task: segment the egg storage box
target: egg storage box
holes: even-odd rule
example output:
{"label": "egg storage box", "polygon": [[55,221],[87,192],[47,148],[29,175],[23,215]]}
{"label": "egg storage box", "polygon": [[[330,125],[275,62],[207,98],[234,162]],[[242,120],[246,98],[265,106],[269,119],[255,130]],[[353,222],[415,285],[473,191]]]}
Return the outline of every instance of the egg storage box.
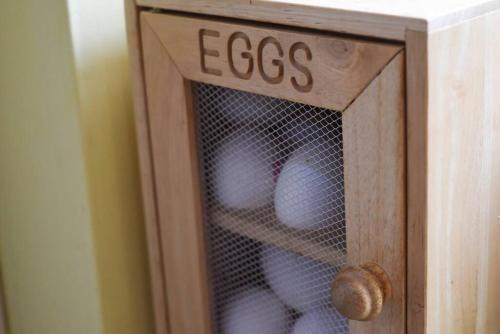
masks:
{"label": "egg storage box", "polygon": [[500,275],[494,260],[498,250],[492,238],[499,237],[498,218],[500,184],[498,178],[500,104],[493,90],[500,82],[500,67],[494,60],[500,49],[492,34],[500,22],[500,14],[490,11],[494,5],[455,10],[433,25],[423,19],[389,15],[376,6],[365,12],[328,4],[305,5],[271,1],[243,2],[142,0],[127,3],[131,57],[133,62],[135,106],[157,333],[195,334],[478,333],[500,333],[500,324],[493,314],[500,306],[498,289],[490,281]]}

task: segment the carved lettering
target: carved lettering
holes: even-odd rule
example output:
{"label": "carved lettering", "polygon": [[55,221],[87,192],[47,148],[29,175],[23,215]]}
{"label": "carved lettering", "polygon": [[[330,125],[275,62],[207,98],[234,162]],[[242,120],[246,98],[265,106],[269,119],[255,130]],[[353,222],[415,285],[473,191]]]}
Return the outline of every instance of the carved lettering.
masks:
{"label": "carved lettering", "polygon": [[299,71],[303,73],[306,78],[306,82],[304,85],[300,85],[297,80],[293,75],[291,81],[293,87],[297,90],[301,92],[311,92],[313,85],[313,79],[310,70],[305,66],[297,61],[295,55],[298,50],[303,50],[306,56],[306,60],[311,61],[312,59],[312,54],[310,49],[305,43],[301,42],[297,42],[292,45],[289,51],[289,56],[291,64]]}
{"label": "carved lettering", "polygon": [[[273,85],[283,83],[286,75],[285,71],[290,68],[285,66],[287,60],[292,67],[302,74],[298,76],[292,74],[287,77],[288,81],[295,90],[302,93],[307,93],[312,90],[314,82],[311,71],[304,62],[297,59],[298,53],[303,52],[306,62],[312,61],[313,57],[311,50],[304,42],[299,41],[294,43],[288,50],[288,60],[285,55],[285,51],[279,40],[274,37],[270,36],[265,37],[260,40],[255,40],[255,36],[249,35],[241,31],[237,31],[230,34],[227,40],[226,50],[227,54],[227,62],[230,71],[233,76],[243,80],[247,80],[251,79],[256,67],[260,76],[265,82]],[[223,70],[207,66],[207,57],[220,58],[219,50],[207,48],[206,41],[208,37],[219,39],[221,35],[219,31],[207,29],[199,29],[200,64],[202,72],[210,75],[223,76]],[[215,45],[221,46],[221,41],[216,41]],[[220,65],[225,64],[223,56]],[[254,65],[256,60],[257,66]],[[263,66],[268,63],[267,67]]]}
{"label": "carved lettering", "polygon": [[[227,49],[228,56],[228,60],[231,72],[238,78],[247,80],[251,78],[253,72],[254,64],[254,60],[251,53],[247,51],[251,51],[251,43],[249,37],[245,34],[241,32],[235,32],[229,37]],[[242,39],[245,43],[246,51],[241,53],[240,58],[247,59],[248,63],[247,69],[244,73],[237,70],[234,64],[233,53],[233,48],[234,42],[238,39]]]}
{"label": "carved lettering", "polygon": [[279,42],[275,38],[271,37],[266,37],[259,43],[258,48],[258,68],[261,75],[264,80],[265,81],[271,84],[277,84],[283,81],[284,73],[284,68],[283,61],[276,59],[272,59],[271,62],[274,66],[278,68],[278,72],[276,76],[272,77],[266,73],[264,67],[263,52],[266,45],[274,45],[278,53],[278,55],[281,59],[283,56],[283,50]]}
{"label": "carved lettering", "polygon": [[202,72],[209,74],[218,76],[222,76],[222,71],[218,69],[210,68],[207,67],[205,57],[208,56],[215,57],[219,58],[219,51],[210,49],[206,49],[204,43],[204,36],[212,37],[216,37],[216,38],[220,37],[220,33],[218,31],[206,29],[199,29],[199,37],[200,59],[200,64]]}

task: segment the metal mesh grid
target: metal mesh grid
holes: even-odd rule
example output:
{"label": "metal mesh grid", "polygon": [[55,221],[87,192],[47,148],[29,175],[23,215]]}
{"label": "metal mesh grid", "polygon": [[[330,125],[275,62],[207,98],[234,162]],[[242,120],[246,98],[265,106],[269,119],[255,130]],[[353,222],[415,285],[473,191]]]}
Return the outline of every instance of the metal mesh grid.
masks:
{"label": "metal mesh grid", "polygon": [[289,101],[196,82],[193,86],[198,123],[198,135],[205,201],[204,217],[206,224],[207,249],[213,300],[212,310],[216,328],[214,333],[231,334],[327,334],[348,333],[347,321],[330,305],[330,286],[336,273],[345,262],[345,224],[341,113]]}

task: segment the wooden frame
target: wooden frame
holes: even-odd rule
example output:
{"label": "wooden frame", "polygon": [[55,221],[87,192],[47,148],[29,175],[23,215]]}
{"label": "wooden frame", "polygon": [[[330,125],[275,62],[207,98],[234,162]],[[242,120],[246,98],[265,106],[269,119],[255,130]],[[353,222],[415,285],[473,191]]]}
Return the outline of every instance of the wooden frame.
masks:
{"label": "wooden frame", "polygon": [[[267,94],[271,88],[275,97],[337,110],[345,110],[363,90],[377,75],[380,70],[401,50],[401,46],[385,43],[376,43],[315,33],[263,27],[250,24],[242,24],[168,14],[143,13],[151,29],[155,32],[183,77],[190,80],[225,86],[260,94]],[[268,67],[264,59],[275,60],[280,63]],[[314,50],[314,66],[308,66],[311,62],[311,50]]]}
{"label": "wooden frame", "polygon": [[125,1],[127,20],[127,33],[131,66],[132,74],[134,78],[133,85],[134,106],[136,130],[139,150],[139,158],[141,177],[141,185],[143,196],[143,203],[148,250],[148,254],[151,279],[151,287],[154,315],[155,328],[157,333],[169,333],[168,310],[166,295],[165,277],[163,269],[162,246],[161,237],[159,233],[158,216],[156,201],[156,190],[152,160],[148,110],[146,100],[145,91],[142,44],[139,22],[139,10],[134,1]]}
{"label": "wooden frame", "polygon": [[404,51],[392,60],[343,114],[344,140],[344,161],[348,258],[350,263],[356,264],[369,262],[379,264],[390,277],[393,286],[392,301],[387,304],[383,313],[375,320],[368,322],[350,322],[350,333],[402,333],[405,329],[406,267],[406,205],[405,168],[406,152],[404,140],[405,136],[405,112]]}
{"label": "wooden frame", "polygon": [[193,118],[189,82],[183,78],[149,26],[143,24],[144,64],[147,88],[149,123],[151,139],[159,221],[159,233],[162,243],[163,266],[167,289],[168,310],[171,333],[206,333],[209,328],[210,319],[207,283],[207,273],[204,255],[204,242],[201,218],[201,196],[199,192]]}
{"label": "wooden frame", "polygon": [[[139,123],[149,131],[144,143],[149,146],[152,164],[145,166],[154,172],[146,177],[153,180],[157,218],[148,220],[148,236],[156,232],[150,244],[153,260],[153,281],[156,287],[162,286],[157,282],[163,279],[167,283],[161,299],[155,296],[157,309],[166,310],[169,316],[168,327],[170,333],[211,333],[210,297],[205,259],[200,192],[196,152],[190,84],[190,79],[259,93],[268,92],[265,80],[256,75],[240,84],[234,77],[206,73],[213,65],[196,64],[182,54],[189,54],[189,44],[200,45],[196,33],[189,38],[178,32],[191,27],[219,32],[220,37],[230,36],[223,31],[244,31],[251,44],[270,36],[280,42],[283,49],[292,49],[294,40],[307,41],[314,35],[310,32],[276,30],[235,23],[223,23],[219,21],[162,14],[144,13],[141,17],[141,34],[147,103],[147,124]],[[405,204],[404,101],[404,53],[400,45],[356,40],[320,34],[320,41],[343,46],[343,50],[360,52],[341,52],[341,58],[336,47],[329,54],[331,66],[339,65],[337,70],[324,77],[318,87],[337,85],[343,80],[341,76],[359,78],[349,90],[334,90],[329,100],[317,99],[324,94],[321,90],[313,90],[311,95],[302,95],[296,90],[274,86],[272,92],[273,96],[345,111],[343,115],[346,171],[346,201],[348,240],[348,259],[350,263],[369,261],[380,263],[393,279],[394,293],[386,309],[376,321],[350,325],[352,333],[372,333],[383,330],[398,333],[405,329]],[[238,233],[266,242],[264,233],[249,229]],[[167,329],[164,319],[157,310],[157,324],[163,328],[157,333],[165,333]],[[278,246],[300,253],[292,239],[287,244]],[[340,66],[350,61],[349,57],[355,57],[358,67]],[[212,57],[220,46],[216,43],[206,49]],[[373,229],[364,234],[358,226],[370,223]],[[330,254],[325,249],[323,261],[335,258],[339,254]],[[294,70],[286,63],[282,68],[285,73]],[[242,64],[235,62],[234,67],[242,73]],[[174,35],[169,28],[173,25],[179,27]],[[308,45],[315,52],[325,48]],[[314,76],[325,69],[311,69]],[[284,230],[265,230],[285,235]],[[358,179],[368,181],[366,190]],[[228,59],[222,56],[221,64],[229,64]],[[307,83],[307,74],[301,80],[296,82]],[[363,193],[363,202],[357,199]]]}

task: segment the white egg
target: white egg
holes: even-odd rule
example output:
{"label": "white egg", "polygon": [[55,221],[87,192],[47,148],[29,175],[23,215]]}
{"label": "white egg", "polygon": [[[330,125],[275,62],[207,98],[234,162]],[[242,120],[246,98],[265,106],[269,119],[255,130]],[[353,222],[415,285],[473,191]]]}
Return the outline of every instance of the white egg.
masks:
{"label": "white egg", "polygon": [[328,306],[330,302],[330,285],[337,271],[337,269],[304,257],[296,255],[274,247],[269,246],[262,248],[262,266],[267,281],[274,293],[287,305],[298,311],[303,312],[322,306]]}
{"label": "white egg", "polygon": [[274,174],[276,155],[269,139],[265,134],[258,134],[256,129],[254,133],[237,133],[229,136],[222,144],[215,156],[214,170],[214,186],[216,196],[220,203],[229,208],[240,209],[255,209],[273,204],[272,203],[275,184]]}
{"label": "white egg", "polygon": [[267,289],[259,288],[252,288],[233,297],[225,307],[222,319],[222,332],[225,334],[287,334],[288,330],[288,319],[287,310],[285,306],[274,293]]}
{"label": "white egg", "polygon": [[347,321],[338,311],[332,308],[327,308],[325,307],[305,313],[296,322],[290,334],[345,334],[348,332]]}
{"label": "white egg", "polygon": [[300,229],[312,229],[322,227],[328,224],[342,221],[344,212],[343,196],[344,192],[343,183],[343,170],[340,144],[333,141],[316,141],[307,144],[296,150],[286,162],[283,167],[277,181],[274,201],[277,218],[280,222],[290,227]]}
{"label": "white egg", "polygon": [[219,111],[225,118],[234,123],[244,123],[257,121],[261,122],[269,119],[272,114],[273,110],[272,106],[275,100],[265,96],[260,95],[237,90],[226,90],[224,95],[217,99],[217,103]]}

